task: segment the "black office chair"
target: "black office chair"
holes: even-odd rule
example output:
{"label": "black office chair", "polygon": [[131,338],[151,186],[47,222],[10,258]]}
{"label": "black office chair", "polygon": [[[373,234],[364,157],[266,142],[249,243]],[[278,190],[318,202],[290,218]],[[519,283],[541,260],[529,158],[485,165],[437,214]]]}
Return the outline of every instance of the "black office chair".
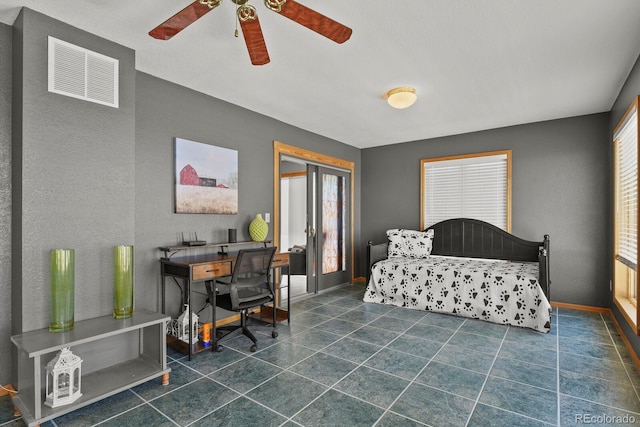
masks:
{"label": "black office chair", "polygon": [[214,351],[222,351],[219,340],[238,329],[254,343],[249,350],[254,353],[257,349],[257,340],[253,334],[247,327],[247,311],[273,302],[273,326],[272,337],[277,338],[276,323],[275,294],[271,280],[271,265],[277,247],[265,247],[261,248],[239,250],[231,278],[226,280],[222,278],[214,281],[207,281],[205,285],[209,298],[212,303],[214,319],[215,320],[215,307],[220,307],[226,310],[239,312],[241,316],[240,324],[215,328],[215,321],[212,333]]}

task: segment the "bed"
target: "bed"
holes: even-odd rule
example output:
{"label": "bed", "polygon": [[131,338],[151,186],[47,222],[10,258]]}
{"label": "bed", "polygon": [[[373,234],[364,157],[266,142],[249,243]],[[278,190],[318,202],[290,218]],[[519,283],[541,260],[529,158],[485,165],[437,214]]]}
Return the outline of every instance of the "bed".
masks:
{"label": "bed", "polygon": [[368,275],[364,301],[450,314],[532,329],[544,333],[549,332],[551,325],[549,262],[549,236],[545,235],[542,241],[526,241],[478,219],[458,218],[440,222],[423,231],[396,229],[387,231],[388,242],[374,245],[370,241],[367,249]]}

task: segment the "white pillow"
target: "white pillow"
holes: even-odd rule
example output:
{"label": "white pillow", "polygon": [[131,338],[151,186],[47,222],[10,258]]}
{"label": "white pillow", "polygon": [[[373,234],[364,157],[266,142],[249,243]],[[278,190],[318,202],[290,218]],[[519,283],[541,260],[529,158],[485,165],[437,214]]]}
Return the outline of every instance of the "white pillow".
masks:
{"label": "white pillow", "polygon": [[388,249],[388,257],[429,258],[432,248],[432,243],[434,235],[434,230],[430,229],[424,232],[415,230],[397,229],[391,229],[386,231],[389,242]]}

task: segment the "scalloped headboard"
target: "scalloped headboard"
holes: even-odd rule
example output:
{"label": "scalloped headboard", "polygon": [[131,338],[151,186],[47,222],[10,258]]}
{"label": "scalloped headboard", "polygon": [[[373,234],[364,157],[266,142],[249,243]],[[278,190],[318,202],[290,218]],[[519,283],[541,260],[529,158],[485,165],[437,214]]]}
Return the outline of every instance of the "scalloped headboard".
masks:
{"label": "scalloped headboard", "polygon": [[432,254],[437,255],[466,257],[538,262],[539,248],[543,246],[543,242],[534,242],[521,239],[491,224],[475,219],[457,218],[442,221],[427,228],[435,230]]}

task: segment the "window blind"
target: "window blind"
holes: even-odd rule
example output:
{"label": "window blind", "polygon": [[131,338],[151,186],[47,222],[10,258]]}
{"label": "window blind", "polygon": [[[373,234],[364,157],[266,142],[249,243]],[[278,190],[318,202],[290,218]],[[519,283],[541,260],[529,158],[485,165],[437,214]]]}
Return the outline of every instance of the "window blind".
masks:
{"label": "window blind", "polygon": [[486,156],[470,157],[458,159],[428,161],[424,163],[424,212],[425,226],[447,219],[462,217],[478,219],[488,222],[506,231],[507,225],[507,164],[508,160],[506,153]]}
{"label": "window blind", "polygon": [[614,136],[614,142],[617,148],[616,152],[617,172],[616,181],[616,214],[618,235],[617,240],[617,258],[635,270],[637,262],[637,254],[638,182],[638,122],[637,109],[634,108]]}

